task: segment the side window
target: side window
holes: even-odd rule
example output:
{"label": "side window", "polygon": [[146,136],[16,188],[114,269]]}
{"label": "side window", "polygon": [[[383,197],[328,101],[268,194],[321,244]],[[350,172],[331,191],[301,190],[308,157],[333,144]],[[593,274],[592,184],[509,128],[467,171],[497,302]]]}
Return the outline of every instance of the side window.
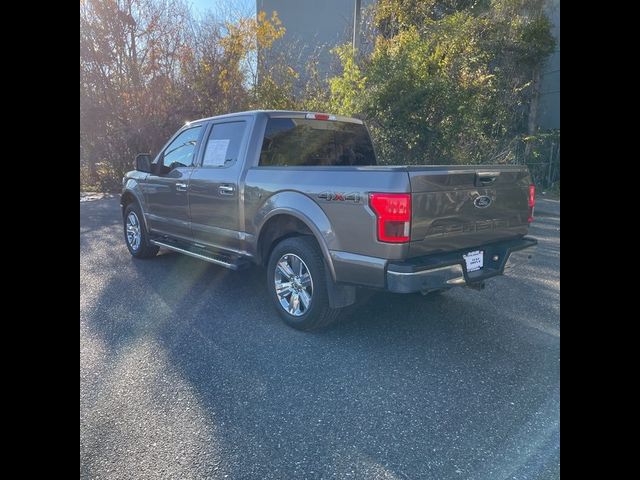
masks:
{"label": "side window", "polygon": [[197,126],[182,132],[168,145],[163,154],[162,163],[165,168],[162,170],[168,171],[178,167],[187,167],[192,165],[195,149],[196,151],[197,141],[201,132],[201,126]]}
{"label": "side window", "polygon": [[229,166],[237,160],[244,133],[246,129],[246,121],[238,121],[225,123],[215,124],[212,129],[206,144],[206,148],[204,154],[203,167],[220,167]]}

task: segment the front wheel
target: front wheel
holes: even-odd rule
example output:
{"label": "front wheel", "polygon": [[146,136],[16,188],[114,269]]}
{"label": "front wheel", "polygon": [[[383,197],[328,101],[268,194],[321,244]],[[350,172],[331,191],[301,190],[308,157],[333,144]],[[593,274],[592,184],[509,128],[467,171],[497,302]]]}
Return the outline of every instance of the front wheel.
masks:
{"label": "front wheel", "polygon": [[327,278],[323,258],[315,240],[311,237],[290,237],[281,242],[272,250],[267,269],[267,286],[271,297],[276,309],[283,320],[290,326],[297,329],[306,331],[319,329],[333,323],[337,318],[340,310],[330,308],[327,287]]}
{"label": "front wheel", "polygon": [[135,202],[130,204],[125,208],[124,217],[124,234],[127,247],[132,256],[139,258],[150,258],[155,256],[159,252],[159,247],[149,242],[149,235],[145,226],[140,208]]}

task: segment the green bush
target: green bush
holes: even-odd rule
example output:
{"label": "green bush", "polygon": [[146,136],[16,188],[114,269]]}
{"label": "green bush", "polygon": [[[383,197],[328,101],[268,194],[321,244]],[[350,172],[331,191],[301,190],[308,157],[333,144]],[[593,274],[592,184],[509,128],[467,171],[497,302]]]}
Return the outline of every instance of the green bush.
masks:
{"label": "green bush", "polygon": [[554,47],[549,20],[542,13],[540,0],[498,0],[493,2],[413,0],[380,0],[372,15],[378,31],[373,52],[358,59],[348,45],[335,50],[342,67],[342,73],[330,80],[332,111],[364,118],[370,127],[382,162],[392,164],[446,164],[503,163],[514,160],[516,139],[527,131],[528,106],[533,97],[533,81],[543,62]]}

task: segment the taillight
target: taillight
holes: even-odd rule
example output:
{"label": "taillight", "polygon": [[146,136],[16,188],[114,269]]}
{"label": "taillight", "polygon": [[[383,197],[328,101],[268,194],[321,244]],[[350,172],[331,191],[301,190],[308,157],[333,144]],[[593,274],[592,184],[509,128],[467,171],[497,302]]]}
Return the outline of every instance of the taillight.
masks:
{"label": "taillight", "polygon": [[528,200],[529,211],[528,222],[530,223],[532,222],[534,218],[533,216],[535,204],[535,185],[531,184],[529,187],[529,191]]}
{"label": "taillight", "polygon": [[369,194],[369,203],[371,208],[377,216],[377,226],[378,240],[383,242],[396,243],[401,243],[408,242],[410,238],[411,200],[410,194],[374,193]]}

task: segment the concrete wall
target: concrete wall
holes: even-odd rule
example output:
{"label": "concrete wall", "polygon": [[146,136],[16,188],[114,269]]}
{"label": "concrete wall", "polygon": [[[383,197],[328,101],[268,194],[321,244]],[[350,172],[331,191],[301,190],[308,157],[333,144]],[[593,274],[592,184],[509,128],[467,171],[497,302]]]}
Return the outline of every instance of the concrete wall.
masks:
{"label": "concrete wall", "polygon": [[549,17],[554,25],[553,30],[553,34],[557,42],[555,51],[549,58],[543,68],[543,73],[541,77],[540,102],[539,106],[538,123],[543,130],[560,128],[560,0],[550,0],[547,10]]}
{"label": "concrete wall", "polygon": [[[354,5],[354,0],[256,0],[256,12],[265,11],[269,18],[272,11],[276,11],[286,30],[284,37],[273,47],[284,52],[294,68],[301,73],[310,56],[318,56],[320,72],[327,74],[333,62],[337,64],[336,57],[329,52],[335,46],[352,41],[352,36]],[[362,9],[374,1],[372,0],[362,0]]]}

